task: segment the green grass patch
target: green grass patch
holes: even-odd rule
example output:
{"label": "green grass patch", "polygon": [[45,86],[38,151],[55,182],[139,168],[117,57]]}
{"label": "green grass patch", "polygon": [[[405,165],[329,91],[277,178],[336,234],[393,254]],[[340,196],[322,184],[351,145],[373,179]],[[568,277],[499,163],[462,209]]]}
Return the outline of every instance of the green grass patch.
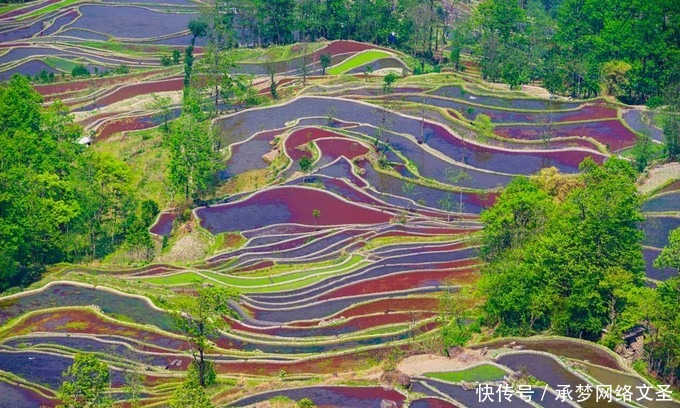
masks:
{"label": "green grass patch", "polygon": [[281,46],[273,46],[265,48],[257,48],[253,49],[245,48],[239,48],[230,51],[231,55],[239,62],[263,63],[268,62],[283,61],[299,57],[306,54],[310,54],[324,46],[324,43],[298,43],[296,44]]}
{"label": "green grass patch", "polygon": [[165,54],[169,56],[175,48],[180,48],[167,45],[144,45],[123,43],[116,41],[108,41],[104,42],[98,41],[88,41],[79,43],[81,46],[93,48],[99,50],[132,56],[149,57],[149,53],[154,53],[159,54]]}
{"label": "green grass patch", "polygon": [[362,332],[358,333],[362,336],[383,335],[396,333],[400,333],[410,328],[408,324],[400,324],[402,325],[386,326],[380,327]]}
{"label": "green grass patch", "polygon": [[247,242],[246,238],[242,236],[240,232],[225,232],[216,235],[213,245],[211,247],[209,252],[213,254],[229,250],[233,250],[237,249],[241,247]]}
{"label": "green grass patch", "polygon": [[384,51],[374,50],[371,50],[362,52],[344,61],[340,64],[329,68],[326,72],[330,75],[338,75],[355,68],[379,59],[393,57],[390,53]]}
{"label": "green grass patch", "polygon": [[[249,293],[266,293],[285,290],[297,289],[319,281],[336,273],[353,270],[363,265],[362,256],[354,255],[347,262],[323,268],[299,270],[300,266],[296,272],[279,275],[275,275],[251,278],[221,274],[209,271],[200,271],[202,275],[212,278],[224,284],[233,286],[241,291]],[[192,272],[183,272],[177,274],[161,277],[141,278],[144,282],[159,285],[176,285],[193,283],[197,281],[205,280],[200,274]]]}
{"label": "green grass patch", "polygon": [[83,0],[62,0],[62,1],[50,5],[33,11],[27,14],[23,15],[17,17],[18,20],[24,20],[32,17],[39,16],[60,9],[65,8],[71,5],[81,2]]}
{"label": "green grass patch", "polygon": [[160,208],[168,208],[171,203],[171,197],[165,185],[165,173],[169,160],[169,154],[162,146],[162,133],[159,128],[134,132],[129,132],[123,137],[113,137],[105,141],[94,143],[92,149],[109,153],[128,164],[132,170],[134,188],[140,199],[151,199],[157,202]]}
{"label": "green grass patch", "polygon": [[79,63],[61,58],[55,57],[47,57],[43,60],[46,64],[58,70],[63,71],[69,73],[72,71],[75,66],[79,65]]}
{"label": "green grass patch", "polygon": [[192,272],[184,272],[175,274],[161,277],[147,278],[140,278],[143,282],[160,285],[176,285],[187,284],[197,282],[201,282],[205,280],[203,277],[196,273]]}
{"label": "green grass patch", "polygon": [[[291,273],[298,271],[303,267],[306,269],[315,269],[315,270],[338,265],[347,260],[347,256],[330,260],[310,263],[303,266],[295,263],[291,264],[283,263],[278,263],[270,267],[266,268],[243,272],[239,272],[238,275],[242,277],[266,277]],[[221,266],[220,271],[226,271]]]}
{"label": "green grass patch", "polygon": [[82,330],[86,329],[90,326],[87,322],[79,321],[70,321],[61,325],[56,328],[58,330],[66,330],[64,331],[73,330]]}
{"label": "green grass patch", "polygon": [[19,8],[25,5],[24,3],[18,3],[14,4],[9,4],[1,5],[0,8],[0,14],[4,14],[5,13]]}
{"label": "green grass patch", "polygon": [[220,185],[217,189],[216,196],[219,197],[258,189],[265,186],[269,183],[271,178],[269,169],[256,169],[248,171],[236,175]]}
{"label": "green grass patch", "polygon": [[368,244],[361,249],[365,251],[392,244],[415,243],[427,243],[446,242],[460,240],[465,237],[462,235],[439,235],[428,237],[416,236],[395,236],[381,237],[370,240]]}
{"label": "green grass patch", "polygon": [[651,118],[652,124],[657,127],[662,129],[667,119],[667,114],[659,112],[654,112],[656,113],[652,113]]}
{"label": "green grass patch", "polygon": [[485,364],[459,371],[425,373],[424,376],[430,378],[438,379],[451,382],[462,382],[460,381],[476,382],[495,381],[502,380],[507,373],[503,370],[495,366],[487,364]]}

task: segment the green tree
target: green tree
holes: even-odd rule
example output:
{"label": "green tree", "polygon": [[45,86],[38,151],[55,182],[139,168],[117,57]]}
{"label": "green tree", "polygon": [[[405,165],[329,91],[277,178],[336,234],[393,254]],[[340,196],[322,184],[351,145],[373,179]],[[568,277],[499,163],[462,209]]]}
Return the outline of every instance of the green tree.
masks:
{"label": "green tree", "polygon": [[365,82],[368,82],[369,77],[372,73],[373,72],[373,68],[369,65],[366,65],[364,69],[364,76]]}
{"label": "green tree", "polygon": [[485,138],[489,138],[493,136],[493,130],[495,126],[492,122],[489,116],[484,114],[478,114],[474,120],[474,124],[479,131],[479,135]]}
{"label": "green tree", "polygon": [[608,95],[617,96],[625,95],[630,82],[628,75],[632,68],[632,65],[624,61],[616,60],[605,62],[602,66],[602,74],[604,78],[604,82],[603,87]]}
{"label": "green tree", "polygon": [[680,227],[670,232],[669,237],[669,243],[663,249],[654,262],[654,266],[658,268],[671,268],[680,271]]}
{"label": "green tree", "polygon": [[442,198],[438,200],[438,204],[442,210],[447,212],[447,222],[451,221],[450,220],[450,212],[452,212],[455,204],[452,194],[448,191]]}
{"label": "green tree", "polygon": [[63,377],[66,379],[59,389],[57,395],[61,403],[58,407],[67,408],[101,408],[113,406],[113,400],[105,393],[111,385],[108,366],[99,360],[95,355],[86,353],[77,353],[74,358],[74,363],[63,373]]}
{"label": "green tree", "polygon": [[191,47],[193,47],[197,38],[206,36],[208,27],[206,22],[198,20],[191,20],[188,24],[188,28],[192,36],[191,43]]}
{"label": "green tree", "polygon": [[470,47],[475,42],[472,34],[475,30],[472,26],[472,20],[467,15],[455,19],[449,33],[450,43],[450,61],[453,65],[456,71],[462,71],[464,68],[461,63],[461,54],[466,47]]}
{"label": "green tree", "polygon": [[177,387],[170,401],[170,408],[214,408],[201,383],[199,374],[194,365],[191,365],[187,373],[187,377],[183,383]]}
{"label": "green tree", "polygon": [[307,156],[302,156],[298,161],[298,165],[303,174],[303,182],[305,182],[304,176],[310,172],[311,172],[313,165],[312,159],[311,158]]}
{"label": "green tree", "polygon": [[675,276],[660,285],[653,296],[648,297],[644,300],[652,305],[651,318],[652,334],[645,347],[649,370],[665,381],[677,380],[680,375],[680,315],[676,309],[680,303],[680,277]]}
{"label": "green tree", "polygon": [[170,153],[169,174],[169,181],[174,191],[184,195],[184,200],[197,199],[201,196],[212,193],[217,181],[216,176],[220,163],[220,156],[216,146],[216,138],[213,130],[208,122],[200,122],[191,114],[184,114],[174,122],[167,140]]}
{"label": "green tree", "polygon": [[143,221],[135,216],[132,216],[130,220],[130,226],[128,229],[125,240],[128,250],[135,252],[137,257],[147,261],[150,261],[153,257],[155,247],[147,226]]}
{"label": "green tree", "polygon": [[198,90],[208,90],[211,94],[214,105],[213,111],[216,117],[219,114],[220,101],[222,96],[229,96],[233,93],[234,83],[234,79],[231,74],[232,69],[237,67],[233,55],[227,50],[222,50],[210,42],[204,49],[204,54],[195,67],[198,75],[194,77],[193,83]]}
{"label": "green tree", "polygon": [[555,291],[555,308],[551,317],[552,327],[556,332],[571,336],[595,339],[600,336],[602,328],[611,323],[606,300],[611,297],[611,287],[601,285],[609,270],[618,268],[633,274],[635,286],[641,286],[644,269],[641,244],[642,236],[636,225],[643,220],[640,213],[640,201],[635,184],[635,173],[629,163],[619,159],[613,159],[600,166],[587,159],[581,165],[583,187],[574,190],[560,207],[558,216],[554,216],[546,229],[545,237],[532,247],[531,252],[536,264]]}
{"label": "green tree", "polygon": [[473,20],[480,33],[480,41],[474,52],[480,57],[480,68],[484,78],[493,81],[500,79],[511,80],[514,85],[520,84],[526,79],[523,55],[525,47],[525,32],[527,25],[526,11],[520,7],[520,2],[513,0],[484,0],[478,7],[473,15]]}
{"label": "green tree", "polygon": [[126,164],[114,158],[111,154],[93,151],[88,151],[80,158],[79,169],[79,176],[84,183],[79,183],[80,205],[82,209],[82,221],[89,237],[89,250],[91,257],[96,258],[112,251],[124,236],[125,222],[136,210],[137,205],[134,199],[132,184],[132,172]]}
{"label": "green tree", "polygon": [[509,250],[503,257],[486,266],[482,272],[482,277],[479,282],[479,291],[486,300],[483,308],[490,323],[497,325],[496,330],[497,335],[527,335],[533,330],[542,330],[548,327],[554,295],[549,287],[542,285],[540,273],[531,265],[521,262],[521,250]]}
{"label": "green tree", "polygon": [[38,278],[47,265],[64,261],[77,261],[87,257],[97,258],[111,251],[124,240],[126,219],[135,211],[136,203],[130,183],[131,173],[127,165],[110,156],[87,149],[77,143],[83,132],[64,105],[57,101],[48,108],[42,108],[40,95],[32,89],[25,77],[15,76],[0,85],[0,107],[4,113],[0,117],[0,292],[12,286],[27,284]]}
{"label": "green tree", "polygon": [[172,102],[170,98],[166,96],[160,96],[157,94],[151,94],[152,99],[148,106],[148,108],[154,111],[158,114],[162,121],[161,129],[166,133],[170,130],[169,124],[172,114],[170,107]]}
{"label": "green tree", "polygon": [[[444,168],[444,174],[448,181],[450,183],[454,185],[461,184],[472,179],[470,174],[461,169],[455,169],[450,167]],[[464,189],[460,188],[459,193],[459,205],[458,212],[462,215],[463,211],[464,207],[463,198],[463,190]],[[462,224],[462,216],[459,218],[459,219]]]}
{"label": "green tree", "polygon": [[326,70],[331,64],[331,55],[325,53],[320,55],[320,63],[322,70],[322,75],[326,75]]}
{"label": "green tree", "polygon": [[72,77],[87,77],[91,76],[89,71],[84,65],[80,64],[75,66],[74,66],[71,72]]}
{"label": "green tree", "polygon": [[395,73],[390,73],[383,77],[383,93],[386,95],[391,94],[393,91],[393,84],[397,81],[398,77]]}
{"label": "green tree", "polygon": [[654,153],[653,150],[653,143],[650,137],[646,135],[644,135],[640,137],[639,136],[637,141],[632,150],[632,155],[635,162],[635,167],[638,172],[642,173],[645,169],[652,158]]}
{"label": "green tree", "polygon": [[193,55],[193,51],[194,47],[191,45],[185,49],[184,64],[184,70],[185,74],[183,83],[185,89],[189,87],[191,82],[191,78],[193,71],[193,65],[195,59]]}
{"label": "green tree", "polygon": [[[557,11],[557,28],[554,39],[556,49],[572,67],[572,93],[578,95],[597,95],[601,83],[626,101],[644,101],[650,96],[659,95],[663,89],[674,82],[672,64],[676,61],[677,43],[671,40],[673,29],[663,22],[670,18],[677,18],[677,8],[671,7],[669,2],[647,2],[639,0],[631,1],[563,0]],[[631,13],[638,13],[639,18],[631,19]]]}
{"label": "green tree", "polygon": [[500,257],[508,250],[522,246],[529,238],[535,236],[545,225],[552,211],[553,203],[549,196],[526,178],[516,177],[511,181],[498,199],[495,205],[481,213],[481,219],[484,224],[483,245],[480,251],[481,256],[484,260],[492,261]]}
{"label": "green tree", "polygon": [[131,369],[126,371],[124,375],[125,383],[125,387],[127,394],[127,400],[131,408],[137,408],[141,407],[142,388],[144,380],[144,375],[135,369]]}
{"label": "green tree", "polygon": [[680,117],[677,115],[670,115],[665,118],[663,127],[665,147],[667,155],[670,160],[677,161],[680,159]]}
{"label": "green tree", "polygon": [[[642,259],[641,234],[637,227],[642,218],[640,214],[640,201],[635,184],[635,172],[627,161],[612,158],[601,167],[588,158],[582,163],[579,183],[561,200],[538,187],[538,183],[523,178],[513,179],[492,208],[481,214],[485,224],[481,254],[489,263],[484,269],[480,283],[481,293],[488,299],[484,309],[491,323],[499,323],[499,333],[525,333],[550,327],[557,334],[598,340],[604,327],[621,329],[620,320],[630,322],[629,305],[634,303],[631,296],[643,286],[644,264]],[[551,188],[550,192],[558,194],[560,190]]]}
{"label": "green tree", "polygon": [[193,364],[196,370],[197,382],[203,388],[215,382],[215,374],[213,365],[207,358],[206,354],[212,347],[211,337],[218,335],[221,330],[227,327],[223,316],[232,312],[227,302],[236,295],[225,288],[209,287],[198,287],[195,296],[188,297],[179,301],[179,310],[173,314],[176,328],[186,337],[192,348]]}
{"label": "green tree", "polygon": [[290,43],[293,39],[292,33],[295,26],[295,19],[294,21],[296,0],[272,0],[266,1],[262,0],[257,3],[260,14],[260,18],[261,26],[266,42],[272,42],[279,45]]}
{"label": "green tree", "polygon": [[551,96],[564,92],[566,88],[567,76],[568,74],[564,63],[556,53],[548,53],[544,67],[545,67],[542,77],[543,81],[543,85],[549,92]]}
{"label": "green tree", "polygon": [[300,408],[315,408],[316,406],[312,400],[308,398],[303,398],[297,402],[297,407]]}
{"label": "green tree", "polygon": [[501,79],[507,84],[508,84],[511,90],[516,90],[521,89],[522,84],[527,84],[531,78],[530,66],[528,56],[523,52],[514,50],[505,52],[504,62],[501,71]]}
{"label": "green tree", "polygon": [[263,97],[259,95],[258,91],[253,87],[254,76],[250,75],[237,75],[235,78],[235,86],[233,90],[234,104],[236,109],[241,108],[247,108],[258,105],[263,102]]}
{"label": "green tree", "polygon": [[158,214],[160,210],[157,203],[150,199],[148,199],[141,202],[141,221],[146,227],[150,227],[155,221]]}
{"label": "green tree", "polygon": [[472,333],[466,322],[471,316],[471,311],[474,307],[475,298],[473,291],[466,289],[461,289],[455,292],[445,292],[439,300],[439,314],[437,318],[441,325],[440,333],[442,337],[442,342],[445,350],[451,347],[459,346],[463,346],[472,338]]}
{"label": "green tree", "polygon": [[663,126],[664,140],[664,145],[666,153],[669,159],[673,161],[680,161],[680,74],[677,75],[676,81],[672,82],[667,88],[664,94],[664,101],[666,105],[662,111],[664,114]]}

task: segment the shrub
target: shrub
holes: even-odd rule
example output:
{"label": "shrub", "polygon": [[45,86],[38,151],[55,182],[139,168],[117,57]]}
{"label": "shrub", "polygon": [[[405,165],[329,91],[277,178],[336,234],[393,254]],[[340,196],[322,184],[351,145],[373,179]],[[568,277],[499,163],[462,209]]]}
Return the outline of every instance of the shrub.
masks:
{"label": "shrub", "polygon": [[126,74],[130,72],[130,68],[128,65],[122,64],[115,68],[114,73],[119,74]]}
{"label": "shrub", "polygon": [[298,408],[312,408],[316,407],[316,406],[313,401],[308,398],[304,398],[300,400],[297,403]]}
{"label": "shrub", "polygon": [[72,69],[71,74],[74,77],[87,77],[91,76],[89,71],[84,65],[80,64],[78,65],[77,65]]}
{"label": "shrub", "polygon": [[655,109],[663,105],[663,97],[661,96],[655,96],[649,98],[646,103],[646,106],[651,109]]}

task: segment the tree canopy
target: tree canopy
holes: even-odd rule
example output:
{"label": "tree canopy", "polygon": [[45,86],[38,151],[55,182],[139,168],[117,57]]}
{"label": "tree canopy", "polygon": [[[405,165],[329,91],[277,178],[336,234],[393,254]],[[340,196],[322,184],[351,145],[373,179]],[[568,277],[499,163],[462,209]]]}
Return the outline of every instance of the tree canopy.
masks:
{"label": "tree canopy", "polygon": [[567,91],[574,97],[591,97],[603,93],[618,97],[627,102],[643,102],[651,97],[660,96],[666,87],[674,82],[672,75],[680,60],[677,44],[679,9],[676,1],[573,0],[549,1],[483,0],[475,11],[472,25],[475,35],[468,37],[460,44],[461,35],[456,37],[455,50],[466,44],[480,57],[481,71],[484,77],[493,81],[501,80],[513,88],[540,78],[551,92]]}
{"label": "tree canopy", "polygon": [[106,392],[110,386],[110,378],[108,366],[94,355],[86,353],[79,353],[75,355],[74,362],[63,374],[65,381],[59,389],[57,394],[61,402],[60,408],[104,408],[113,406],[113,401]]}
{"label": "tree canopy", "polygon": [[599,340],[602,329],[616,322],[617,309],[609,306],[617,286],[607,285],[609,281],[616,279],[628,282],[631,287],[641,287],[644,267],[641,246],[642,236],[636,225],[642,220],[640,213],[640,200],[634,184],[634,171],[626,161],[613,158],[600,167],[588,158],[581,165],[582,173],[570,192],[560,201],[541,188],[536,181],[523,178],[513,180],[494,207],[482,213],[484,228],[482,255],[489,263],[484,270],[480,286],[487,299],[485,310],[490,320],[499,324],[499,332],[525,334],[535,330],[549,329],[558,334]]}
{"label": "tree canopy", "polygon": [[188,297],[181,302],[179,309],[174,315],[175,326],[187,339],[192,347],[193,365],[196,370],[197,381],[202,388],[215,382],[215,373],[211,362],[207,360],[206,354],[212,347],[210,338],[218,334],[220,330],[227,327],[223,316],[232,312],[227,303],[236,294],[224,288],[210,287],[197,287],[195,296]]}
{"label": "tree canopy", "polygon": [[0,292],[10,287],[25,284],[37,279],[46,266],[59,262],[99,258],[112,251],[124,241],[133,215],[139,213],[139,204],[133,194],[130,168],[110,155],[93,151],[77,143],[83,130],[75,124],[66,107],[57,101],[48,108],[41,108],[42,97],[32,89],[26,78],[16,75],[0,86],[0,108],[4,112],[0,117]]}
{"label": "tree canopy", "polygon": [[[170,152],[169,175],[169,181],[174,191],[186,200],[195,199],[202,195],[211,193],[216,184],[216,179],[220,164],[220,157],[217,147],[216,137],[208,122],[197,119],[195,114],[190,113],[192,108],[187,108],[188,112],[172,123],[167,139],[167,145]],[[201,116],[200,106],[196,113]]]}
{"label": "tree canopy", "polygon": [[654,262],[654,266],[661,268],[671,268],[680,271],[680,227],[670,232],[669,237],[669,243],[662,251],[658,257]]}

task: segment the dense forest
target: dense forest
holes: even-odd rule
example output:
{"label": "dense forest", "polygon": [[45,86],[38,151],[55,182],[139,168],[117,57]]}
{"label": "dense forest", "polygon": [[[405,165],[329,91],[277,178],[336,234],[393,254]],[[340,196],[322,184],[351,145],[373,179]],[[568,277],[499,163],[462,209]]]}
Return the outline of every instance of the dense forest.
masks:
{"label": "dense forest", "polygon": [[[641,325],[650,334],[645,345],[648,368],[665,380],[673,382],[680,378],[680,322],[677,311],[680,298],[680,277],[671,278],[654,289],[644,285],[644,266],[641,243],[643,235],[636,226],[643,220],[640,210],[641,201],[635,185],[636,174],[630,163],[612,157],[601,167],[588,158],[581,165],[582,174],[576,178],[559,174],[552,169],[546,169],[532,178],[516,178],[509,184],[493,208],[482,213],[482,220],[485,224],[481,256],[486,262],[479,285],[480,294],[485,301],[483,308],[488,324],[494,326],[497,335],[529,335],[543,332],[598,341],[613,349],[622,342],[622,334]],[[680,260],[679,243],[676,237],[662,253],[657,262],[660,266],[678,268]],[[673,232],[671,238],[680,234],[678,230]]]}
{"label": "dense forest", "polygon": [[[562,174],[552,166],[530,177],[516,177],[500,192],[494,205],[481,211],[482,231],[465,232],[483,262],[475,265],[473,286],[459,286],[440,297],[439,335],[444,349],[488,338],[506,336],[557,335],[594,341],[616,350],[631,330],[643,330],[644,355],[633,363],[636,369],[674,386],[680,383],[680,276],[662,282],[645,279],[641,206],[644,200],[636,183],[651,161],[667,162],[680,160],[680,3],[676,0],[489,0],[452,3],[440,0],[214,0],[188,27],[192,44],[182,54],[177,48],[161,65],[184,65],[181,114],[170,122],[171,98],[155,95],[149,109],[164,117],[156,132],[168,160],[160,172],[178,216],[175,226],[195,227],[190,209],[226,197],[218,174],[225,166],[225,146],[210,121],[223,113],[265,103],[264,92],[254,89],[252,75],[235,74],[235,48],[350,38],[406,51],[413,74],[478,69],[483,79],[517,88],[530,83],[545,87],[551,94],[574,98],[613,97],[624,103],[649,105],[663,125],[665,141],[653,152],[640,150],[654,142],[640,132],[638,145],[614,152],[599,164],[587,157],[580,165],[578,174]],[[131,167],[115,157],[79,143],[84,132],[59,100],[47,107],[25,77],[17,75],[0,86],[0,292],[10,293],[38,280],[47,268],[58,263],[95,263],[122,248],[128,251],[132,262],[151,262],[160,243],[148,232],[160,210],[155,201],[140,199]],[[220,330],[226,330],[227,305],[236,292],[197,286],[195,299],[181,299],[171,318],[175,332],[185,337],[192,348],[187,379],[175,392],[169,406],[212,406],[203,388],[216,382],[216,370],[207,357]],[[58,393],[65,406],[83,406],[81,388],[93,387],[92,404],[113,405],[105,390],[111,385],[107,366],[92,356],[77,354]],[[680,270],[680,228],[673,231],[654,266]],[[481,114],[474,120],[468,120],[484,137],[493,138],[491,117]],[[296,68],[301,81],[307,81],[307,65],[318,62],[326,72],[332,56],[325,54]],[[306,155],[291,165],[300,168],[304,185],[314,161]],[[399,76],[391,73],[377,80],[386,97]],[[268,73],[272,103],[278,100],[276,72]],[[439,203],[449,214],[456,208],[450,191]],[[447,179],[458,186],[467,173],[448,173]],[[417,185],[407,180],[401,190],[410,197]],[[193,56],[197,39],[205,37],[200,57]],[[619,118],[624,109],[611,98],[603,102],[615,107]],[[320,211],[311,212],[316,232]],[[379,152],[380,129],[371,153]],[[463,220],[463,193],[461,189],[459,211]],[[440,75],[443,85],[454,75]],[[406,223],[406,216],[389,221]]]}
{"label": "dense forest", "polygon": [[10,81],[0,86],[0,109],[4,113],[0,118],[0,217],[0,291],[36,280],[47,265],[65,261],[72,262],[101,258],[122,243],[141,249],[151,246],[151,239],[147,230],[158,212],[156,202],[136,200],[132,187],[130,170],[126,164],[109,155],[93,151],[76,142],[82,137],[82,128],[74,123],[66,107],[58,102],[46,109],[41,106],[42,99],[23,76],[15,75]]}
{"label": "dense forest", "polygon": [[336,0],[249,0],[243,1],[219,0],[215,6],[234,28],[238,42],[244,45],[283,44],[295,41],[314,41],[320,39],[349,39],[393,46],[411,53],[422,60],[422,71],[426,62],[435,63],[450,58],[459,69],[461,53],[468,52],[479,59],[483,76],[490,81],[501,81],[513,87],[540,80],[551,92],[582,98],[606,94],[615,96],[628,103],[643,103],[649,100],[658,105],[665,87],[679,80],[680,64],[680,3],[672,0],[649,1],[591,0],[484,0],[476,8],[468,2],[397,0],[359,0],[351,2]]}

